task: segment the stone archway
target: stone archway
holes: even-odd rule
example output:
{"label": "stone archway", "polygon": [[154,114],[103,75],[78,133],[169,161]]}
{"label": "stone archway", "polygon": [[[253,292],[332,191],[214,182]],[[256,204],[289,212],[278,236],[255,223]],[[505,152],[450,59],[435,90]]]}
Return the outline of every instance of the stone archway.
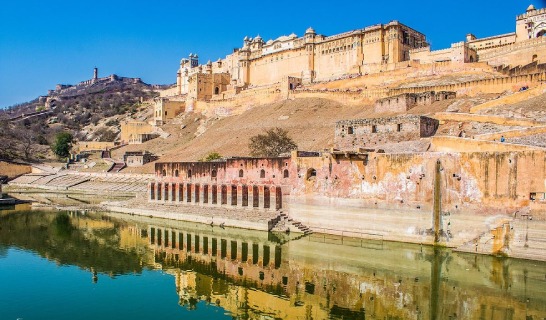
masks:
{"label": "stone archway", "polygon": [[538,38],[546,35],[546,29],[542,29],[536,33],[536,38]]}

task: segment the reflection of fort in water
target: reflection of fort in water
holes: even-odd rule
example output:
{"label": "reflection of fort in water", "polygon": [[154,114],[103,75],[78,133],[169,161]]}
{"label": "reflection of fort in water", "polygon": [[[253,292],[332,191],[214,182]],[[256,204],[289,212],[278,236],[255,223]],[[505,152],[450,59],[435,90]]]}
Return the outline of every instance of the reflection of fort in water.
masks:
{"label": "reflection of fort in water", "polygon": [[107,215],[77,212],[16,211],[0,216],[0,247],[6,245],[31,250],[56,263],[75,265],[91,272],[93,280],[101,284],[101,277],[140,272],[151,265],[174,276],[179,303],[190,309],[198,307],[198,302],[217,304],[234,316],[241,318],[322,319],[326,318],[367,319],[541,319],[546,318],[546,263],[458,253],[423,246],[335,237],[326,235],[305,237],[248,230],[215,227],[199,224],[113,214]]}
{"label": "reflection of fort in water", "polygon": [[[502,319],[543,319],[546,315],[546,302],[542,294],[546,273],[539,266],[531,271],[523,261],[454,253],[426,247],[349,239],[308,237],[295,241],[279,241],[269,233],[197,226],[185,228],[162,226],[154,224],[141,231],[154,251],[155,263],[175,276],[180,303],[193,309],[199,300],[218,304],[234,315],[251,318],[266,315],[282,318],[322,319],[336,316],[361,319]],[[357,246],[338,245],[343,241]]]}

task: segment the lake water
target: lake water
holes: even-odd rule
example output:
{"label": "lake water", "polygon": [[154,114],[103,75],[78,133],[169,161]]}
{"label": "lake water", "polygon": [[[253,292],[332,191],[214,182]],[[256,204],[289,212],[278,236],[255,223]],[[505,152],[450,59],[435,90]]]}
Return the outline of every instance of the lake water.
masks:
{"label": "lake water", "polygon": [[546,319],[546,263],[461,253],[423,246],[316,235],[300,237],[296,234],[272,234],[265,232],[225,228],[127,215],[66,211],[30,210],[28,204],[0,212],[0,319],[292,319]]}

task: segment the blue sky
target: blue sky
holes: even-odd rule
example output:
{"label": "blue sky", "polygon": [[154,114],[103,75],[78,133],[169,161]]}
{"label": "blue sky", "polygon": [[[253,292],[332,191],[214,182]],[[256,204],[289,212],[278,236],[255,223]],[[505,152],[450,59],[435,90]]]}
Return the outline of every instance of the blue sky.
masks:
{"label": "blue sky", "polygon": [[223,57],[242,44],[243,37],[261,35],[265,40],[294,32],[300,36],[309,25],[321,34],[330,35],[375,24],[397,20],[425,34],[434,49],[446,48],[453,42],[462,41],[469,32],[481,37],[515,31],[515,16],[523,12],[531,2],[537,7],[545,7],[545,0],[538,1],[504,0],[494,1],[373,1],[246,1],[130,1],[104,0],[86,1],[20,1],[4,1],[0,13],[0,108],[27,101],[45,94],[58,83],[71,84],[91,78],[93,66],[99,67],[99,77],[114,73],[121,76],[140,77],[147,83],[158,84],[174,83],[179,60],[191,52],[199,54],[201,63]]}

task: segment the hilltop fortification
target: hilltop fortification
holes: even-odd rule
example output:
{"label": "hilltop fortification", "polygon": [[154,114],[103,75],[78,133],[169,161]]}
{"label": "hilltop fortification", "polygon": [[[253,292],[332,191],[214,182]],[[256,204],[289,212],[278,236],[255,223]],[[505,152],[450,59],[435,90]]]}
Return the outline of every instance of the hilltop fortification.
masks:
{"label": "hilltop fortification", "polygon": [[[163,92],[163,98],[156,102],[156,123],[164,123],[169,117],[165,118],[165,111],[173,117],[180,112],[211,110],[220,114],[229,113],[238,106],[275,102],[288,98],[311,97],[327,98],[346,104],[359,104],[372,102],[378,99],[406,93],[418,93],[428,91],[452,91],[453,88],[428,86],[425,90],[421,90],[419,85],[402,90],[392,83],[411,78],[413,74],[423,74],[430,71],[429,76],[459,72],[476,71],[487,75],[488,81],[513,75],[540,73],[545,69],[542,63],[546,57],[546,9],[537,9],[531,4],[524,13],[516,17],[515,32],[482,38],[478,38],[469,32],[464,41],[455,42],[447,49],[432,50],[424,34],[397,21],[365,27],[330,36],[318,34],[313,28],[309,28],[300,36],[292,34],[265,41],[259,35],[253,38],[245,37],[242,45],[224,58],[204,64],[199,63],[198,55],[193,53],[181,60],[176,75],[176,86]],[[505,80],[510,86],[498,86],[499,82],[475,83],[463,79],[452,83],[471,82],[462,85],[466,90],[454,90],[458,93],[476,92],[501,92],[523,84],[517,79]],[[350,90],[327,90],[320,84],[356,78]],[[388,75],[393,78],[390,82],[383,80],[380,85],[374,85],[373,75],[399,70]],[[168,106],[166,100],[177,101],[176,110],[162,110]],[[493,89],[487,89],[490,85],[497,86]]]}

